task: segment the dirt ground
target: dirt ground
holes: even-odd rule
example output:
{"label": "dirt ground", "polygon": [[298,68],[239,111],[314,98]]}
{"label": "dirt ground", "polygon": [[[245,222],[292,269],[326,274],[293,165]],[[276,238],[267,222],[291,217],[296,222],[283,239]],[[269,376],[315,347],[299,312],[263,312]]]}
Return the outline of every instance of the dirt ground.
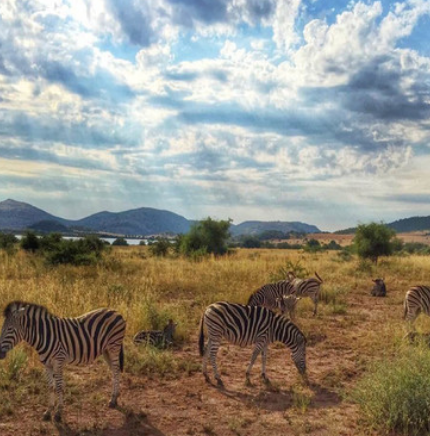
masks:
{"label": "dirt ground", "polygon": [[[387,298],[377,299],[369,296],[369,289],[351,289],[347,297],[347,311],[342,314],[326,314],[323,306],[317,317],[311,318],[312,309],[304,311],[296,321],[300,327],[306,317],[306,333],[308,338],[307,361],[310,387],[302,385],[287,349],[280,345],[271,345],[268,356],[267,374],[271,381],[271,386],[265,386],[259,378],[260,358],[253,369],[252,386],[244,386],[245,370],[251,355],[251,348],[244,349],[224,343],[218,354],[218,362],[222,372],[225,389],[207,384],[199,371],[164,377],[152,377],[124,374],[119,408],[113,411],[107,407],[110,391],[110,378],[104,362],[100,361],[89,367],[78,368],[66,367],[66,405],[63,425],[41,421],[48,396],[29,394],[27,403],[14,406],[14,414],[0,423],[0,436],[55,435],[73,436],[84,435],[123,436],[202,435],[353,435],[368,434],[361,428],[358,407],[350,402],[347,394],[365,368],[366,363],[374,359],[379,347],[375,334],[384,322],[391,319],[394,324],[401,321],[400,291],[392,292]],[[185,357],[198,366],[202,361],[197,351],[197,334],[194,341],[174,350],[174,354]]]}

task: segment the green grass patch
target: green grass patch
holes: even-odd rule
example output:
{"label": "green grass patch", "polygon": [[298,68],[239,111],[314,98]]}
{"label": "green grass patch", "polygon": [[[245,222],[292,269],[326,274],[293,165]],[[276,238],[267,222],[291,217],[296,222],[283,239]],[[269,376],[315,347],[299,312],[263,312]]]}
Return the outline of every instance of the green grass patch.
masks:
{"label": "green grass patch", "polygon": [[420,344],[416,346],[405,346],[401,348],[395,358],[386,357],[374,364],[366,374],[358,383],[351,395],[353,400],[361,407],[363,421],[371,428],[382,434],[387,434],[391,432],[396,432],[406,435],[425,435],[430,434],[430,350],[426,344]]}

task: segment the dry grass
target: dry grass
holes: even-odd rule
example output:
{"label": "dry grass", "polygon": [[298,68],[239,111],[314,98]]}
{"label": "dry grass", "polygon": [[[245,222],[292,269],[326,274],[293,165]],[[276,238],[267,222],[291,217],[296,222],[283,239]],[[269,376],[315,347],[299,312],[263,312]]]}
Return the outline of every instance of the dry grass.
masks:
{"label": "dry grass", "polygon": [[[110,387],[104,363],[97,363],[93,369],[67,369],[66,411],[76,429],[68,433],[54,430],[51,424],[34,424],[45,406],[46,392],[37,356],[27,347],[17,349],[13,367],[10,357],[0,364],[0,388],[2,395],[0,434],[101,434],[109,435],[158,434],[155,425],[167,434],[281,434],[289,429],[291,434],[362,434],[357,406],[344,399],[373,362],[396,355],[405,328],[401,319],[403,295],[411,284],[430,282],[430,262],[427,257],[413,256],[382,259],[378,265],[361,265],[356,258],[344,262],[335,252],[312,254],[289,250],[240,250],[228,257],[193,262],[180,258],[152,258],[145,247],[118,247],[110,251],[99,265],[86,267],[61,266],[54,268],[46,266],[42,259],[20,251],[11,257],[0,251],[0,306],[18,298],[44,305],[59,316],[75,316],[99,307],[108,306],[121,312],[127,318],[126,365],[123,387],[123,399],[133,408],[122,417],[103,414]],[[297,385],[296,373],[282,347],[271,347],[267,370],[273,377],[272,390],[264,390],[257,380],[258,364],[254,371],[254,387],[248,388],[243,385],[244,370],[251,350],[239,350],[232,346],[221,347],[219,362],[226,381],[235,391],[225,395],[204,385],[200,372],[200,360],[196,352],[197,327],[205,307],[214,301],[225,300],[244,303],[253,291],[291,264],[319,274],[324,280],[317,317],[312,317],[313,303],[302,299],[298,305],[297,322],[309,339],[308,363],[312,383],[309,390]],[[178,322],[175,347],[166,351],[138,348],[131,343],[131,337],[140,329],[161,329],[170,317]],[[377,276],[385,277],[388,294],[386,299],[370,298],[371,279]],[[430,331],[430,318],[421,317],[417,323],[418,331]],[[182,400],[169,402],[175,389]],[[135,418],[143,409],[149,418]],[[160,412],[169,404],[169,414]],[[335,424],[342,430],[333,433]],[[218,410],[212,413],[214,403]]]}

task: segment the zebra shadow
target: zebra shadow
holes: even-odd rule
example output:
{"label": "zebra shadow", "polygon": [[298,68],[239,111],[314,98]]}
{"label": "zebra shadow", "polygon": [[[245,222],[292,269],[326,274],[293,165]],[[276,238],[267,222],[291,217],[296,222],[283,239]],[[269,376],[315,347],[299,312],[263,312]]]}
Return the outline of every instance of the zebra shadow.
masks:
{"label": "zebra shadow", "polygon": [[[273,412],[281,412],[296,406],[300,399],[294,389],[283,390],[267,384],[267,386],[254,384],[252,387],[257,392],[248,392],[241,390],[234,390],[226,388],[217,388],[221,394],[231,399],[262,409]],[[333,407],[341,402],[341,397],[335,392],[312,382],[308,387],[310,392],[309,399],[309,408],[314,409]]]}
{"label": "zebra shadow", "polygon": [[124,436],[167,436],[161,431],[153,426],[145,414],[141,412],[136,414],[132,409],[118,406],[116,409],[124,415],[124,421],[121,426],[114,428],[87,430],[84,431],[72,429],[67,423],[55,423],[59,436],[81,436],[85,433],[85,436],[115,436],[119,435]]}

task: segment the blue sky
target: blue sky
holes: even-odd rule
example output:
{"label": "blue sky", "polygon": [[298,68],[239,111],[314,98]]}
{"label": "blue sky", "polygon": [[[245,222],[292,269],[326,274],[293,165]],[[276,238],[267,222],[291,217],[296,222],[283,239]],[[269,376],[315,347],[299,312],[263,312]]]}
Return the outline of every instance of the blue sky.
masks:
{"label": "blue sky", "polygon": [[0,201],[9,198],[25,201],[65,218],[80,218],[101,210],[120,211],[145,206],[170,210],[193,220],[210,216],[220,219],[232,218],[236,224],[249,219],[303,221],[331,231],[374,220],[388,222],[405,217],[430,214],[430,0],[390,1],[254,0],[3,0],[0,4]]}

